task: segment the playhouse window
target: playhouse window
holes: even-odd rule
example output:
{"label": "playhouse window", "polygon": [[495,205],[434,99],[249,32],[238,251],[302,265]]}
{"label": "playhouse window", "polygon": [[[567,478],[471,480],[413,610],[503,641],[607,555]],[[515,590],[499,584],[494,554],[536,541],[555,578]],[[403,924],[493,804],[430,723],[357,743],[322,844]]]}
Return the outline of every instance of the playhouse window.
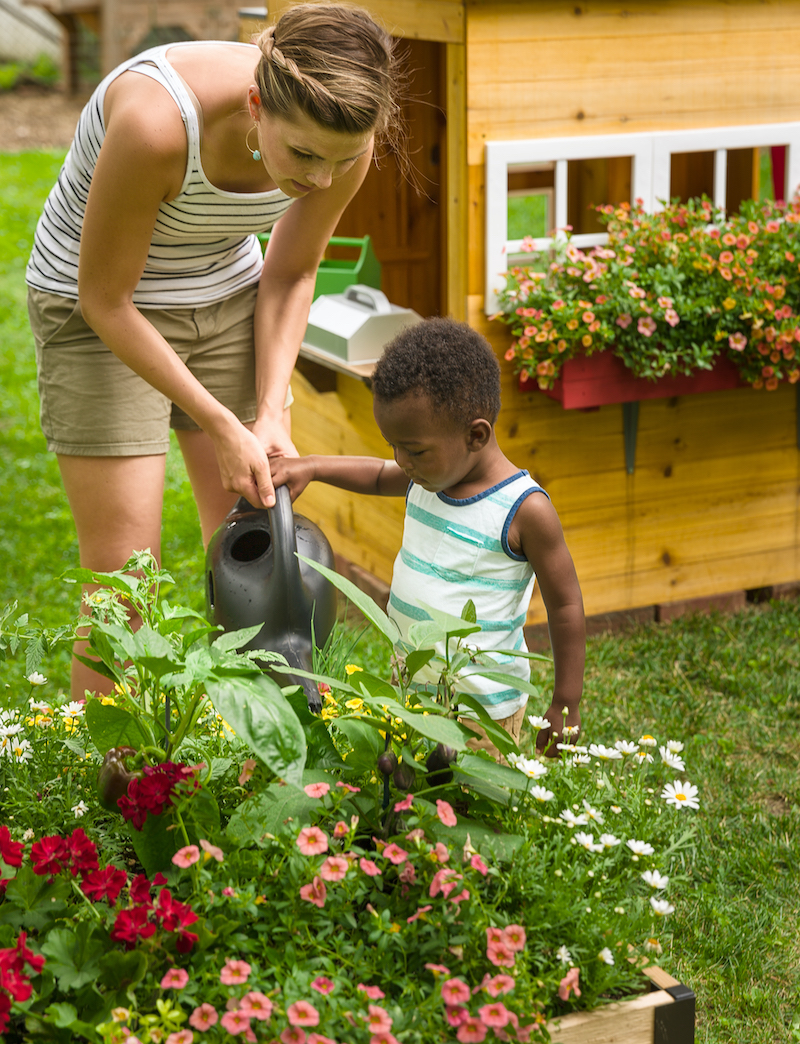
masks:
{"label": "playhouse window", "polygon": [[617,204],[631,199],[632,157],[628,156],[571,160],[567,164],[567,221],[576,235],[603,233],[604,227],[598,217],[595,207],[601,204]]}
{"label": "playhouse window", "polygon": [[520,240],[528,235],[539,238],[551,235],[555,224],[554,201],[555,179],[555,162],[512,165],[508,167],[508,239]]}

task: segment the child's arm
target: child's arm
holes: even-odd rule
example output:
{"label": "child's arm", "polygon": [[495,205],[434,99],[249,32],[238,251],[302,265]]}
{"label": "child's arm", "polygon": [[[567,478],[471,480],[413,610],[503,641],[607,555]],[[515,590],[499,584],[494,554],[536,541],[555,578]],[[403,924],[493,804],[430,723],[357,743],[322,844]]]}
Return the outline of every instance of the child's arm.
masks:
{"label": "child's arm", "polygon": [[273,481],[275,486],[287,484],[293,502],[311,481],[320,481],[352,492],[388,496],[404,496],[410,481],[394,460],[384,460],[379,458],[326,455],[311,455],[297,458],[287,457],[271,458],[270,462]]}
{"label": "child's arm", "polygon": [[509,542],[513,550],[520,550],[533,566],[547,612],[549,634],[554,661],[555,677],[552,702],[544,716],[553,726],[552,730],[542,730],[537,737],[537,747],[541,750],[550,742],[550,753],[556,754],[555,744],[560,740],[563,725],[580,726],[579,703],[582,695],[585,660],[585,620],[581,590],[571,556],[565,542],[558,515],[547,497],[537,492],[527,497],[517,512],[509,532]]}

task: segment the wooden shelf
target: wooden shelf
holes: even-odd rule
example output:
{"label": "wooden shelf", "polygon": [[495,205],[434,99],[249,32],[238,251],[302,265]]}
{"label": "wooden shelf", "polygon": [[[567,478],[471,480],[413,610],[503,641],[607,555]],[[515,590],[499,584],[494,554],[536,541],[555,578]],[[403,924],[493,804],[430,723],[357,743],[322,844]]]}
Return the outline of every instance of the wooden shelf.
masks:
{"label": "wooden shelf", "polygon": [[375,366],[375,362],[355,363],[350,363],[339,357],[303,342],[300,349],[300,357],[308,360],[328,369],[357,379],[369,384]]}

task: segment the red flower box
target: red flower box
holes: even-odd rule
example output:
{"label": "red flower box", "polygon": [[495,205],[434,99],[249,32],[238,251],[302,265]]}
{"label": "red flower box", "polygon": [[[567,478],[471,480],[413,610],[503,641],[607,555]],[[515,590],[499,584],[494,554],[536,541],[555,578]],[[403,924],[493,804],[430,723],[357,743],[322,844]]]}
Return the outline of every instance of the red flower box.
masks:
{"label": "red flower box", "polygon": [[653,381],[635,376],[618,357],[607,351],[590,356],[580,356],[565,360],[561,373],[550,390],[539,389],[536,380],[524,379],[520,375],[519,386],[521,391],[539,390],[549,397],[561,402],[564,409],[593,409],[603,405],[677,396],[731,389],[745,386],[734,363],[726,357],[720,357],[711,370],[702,370],[690,376],[663,377]]}

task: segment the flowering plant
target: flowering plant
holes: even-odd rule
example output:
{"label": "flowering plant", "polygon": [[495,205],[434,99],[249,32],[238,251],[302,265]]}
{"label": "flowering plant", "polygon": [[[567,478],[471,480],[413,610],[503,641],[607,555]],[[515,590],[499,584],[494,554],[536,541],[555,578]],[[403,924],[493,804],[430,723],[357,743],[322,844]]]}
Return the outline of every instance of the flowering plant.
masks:
{"label": "flowering plant", "polygon": [[[608,243],[583,251],[568,241],[562,254],[536,253],[529,264],[510,267],[500,299],[502,311],[495,316],[510,326],[514,338],[505,356],[520,374],[546,389],[552,387],[566,358],[606,350],[613,351],[635,375],[650,379],[711,369],[718,358],[725,355],[736,365],[744,382],[773,391],[781,381],[800,381],[800,261],[796,227],[800,219],[800,198],[789,203],[745,201],[739,214],[725,216],[705,197],[685,203],[674,202],[655,214],[646,214],[640,202],[596,207],[608,233]],[[534,252],[533,240],[525,239],[522,250]]]}

